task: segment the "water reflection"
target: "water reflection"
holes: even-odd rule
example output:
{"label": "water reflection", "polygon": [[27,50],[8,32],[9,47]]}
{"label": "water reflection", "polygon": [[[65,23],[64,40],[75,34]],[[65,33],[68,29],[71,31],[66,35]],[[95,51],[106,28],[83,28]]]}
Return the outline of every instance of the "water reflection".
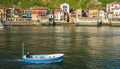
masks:
{"label": "water reflection", "polygon": [[98,58],[92,59],[94,58],[90,59],[87,59],[90,61],[87,62],[90,69],[119,69],[120,67],[120,62],[113,60],[112,60],[105,58],[100,58],[102,59]]}
{"label": "water reflection", "polygon": [[35,64],[25,63],[23,64],[22,69],[61,69],[62,67],[62,62],[57,62],[59,63],[54,63],[42,64]]}

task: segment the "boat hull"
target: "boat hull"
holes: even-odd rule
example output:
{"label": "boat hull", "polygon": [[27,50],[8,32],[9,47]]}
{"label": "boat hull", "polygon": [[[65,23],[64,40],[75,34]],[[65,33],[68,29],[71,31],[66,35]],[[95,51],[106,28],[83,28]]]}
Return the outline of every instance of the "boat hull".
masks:
{"label": "boat hull", "polygon": [[61,62],[63,58],[63,56],[59,56],[61,57],[49,58],[44,58],[40,59],[42,58],[37,59],[33,58],[23,58],[23,61],[27,63],[48,63]]}

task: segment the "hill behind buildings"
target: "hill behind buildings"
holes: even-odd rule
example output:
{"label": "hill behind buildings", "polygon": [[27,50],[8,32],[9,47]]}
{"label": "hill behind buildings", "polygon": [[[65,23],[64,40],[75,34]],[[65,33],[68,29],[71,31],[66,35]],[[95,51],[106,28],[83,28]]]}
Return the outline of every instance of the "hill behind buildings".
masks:
{"label": "hill behind buildings", "polygon": [[71,10],[79,9],[80,8],[84,9],[94,7],[102,8],[105,9],[107,3],[116,2],[120,2],[120,0],[0,0],[0,4],[4,4],[8,7],[12,7],[14,5],[19,5],[20,7],[27,8],[35,6],[45,6],[49,8],[50,9],[59,8],[60,6],[60,4],[65,3],[71,4],[70,5]]}

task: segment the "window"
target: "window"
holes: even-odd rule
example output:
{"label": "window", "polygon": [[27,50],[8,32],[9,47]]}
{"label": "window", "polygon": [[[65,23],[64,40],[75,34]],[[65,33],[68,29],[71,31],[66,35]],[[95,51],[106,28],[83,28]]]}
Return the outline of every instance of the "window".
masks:
{"label": "window", "polygon": [[66,12],[67,12],[67,8],[63,8],[63,11]]}

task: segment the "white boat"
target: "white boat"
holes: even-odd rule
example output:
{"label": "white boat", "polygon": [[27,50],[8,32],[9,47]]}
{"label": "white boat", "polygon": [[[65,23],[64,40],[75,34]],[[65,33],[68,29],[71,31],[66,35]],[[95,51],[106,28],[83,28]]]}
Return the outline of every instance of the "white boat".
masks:
{"label": "white boat", "polygon": [[[25,55],[24,54],[24,47],[22,47],[22,58],[24,62],[31,63],[47,63],[60,62],[62,61],[64,54],[55,54],[41,55],[30,55],[30,57],[28,57]],[[24,45],[23,44],[23,46],[24,46]]]}
{"label": "white boat", "polygon": [[58,62],[62,61],[64,54],[50,54],[46,55],[32,55],[28,58],[27,59],[26,55],[22,56],[23,61],[29,63],[49,63]]}

